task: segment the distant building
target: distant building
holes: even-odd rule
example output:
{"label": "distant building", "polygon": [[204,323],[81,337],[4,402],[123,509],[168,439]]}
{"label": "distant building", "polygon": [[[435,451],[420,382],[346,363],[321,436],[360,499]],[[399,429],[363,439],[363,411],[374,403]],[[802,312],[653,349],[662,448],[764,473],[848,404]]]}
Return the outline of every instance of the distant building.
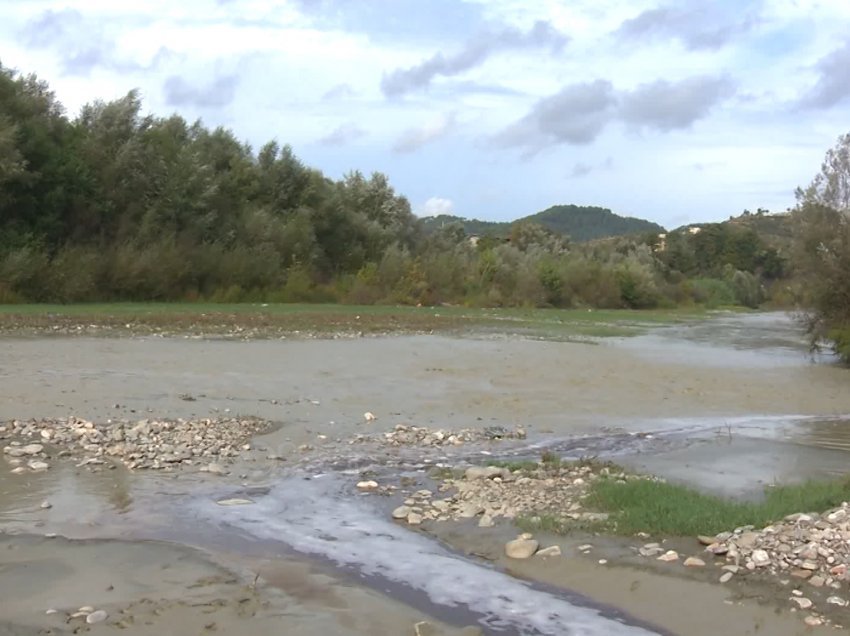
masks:
{"label": "distant building", "polygon": [[694,235],[698,234],[702,231],[702,227],[689,227],[688,230],[689,234]]}

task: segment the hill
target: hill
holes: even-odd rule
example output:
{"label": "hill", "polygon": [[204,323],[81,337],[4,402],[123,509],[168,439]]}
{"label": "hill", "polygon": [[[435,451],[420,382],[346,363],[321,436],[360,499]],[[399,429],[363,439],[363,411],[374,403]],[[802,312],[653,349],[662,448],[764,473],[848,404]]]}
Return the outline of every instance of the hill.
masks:
{"label": "hill", "polygon": [[505,236],[510,234],[511,228],[515,223],[530,222],[536,223],[556,233],[567,235],[575,242],[584,242],[601,238],[633,234],[665,232],[664,228],[658,224],[642,219],[621,216],[613,213],[610,209],[592,206],[557,205],[540,212],[509,222],[492,222],[447,215],[426,218],[422,220],[426,231],[432,232],[448,224],[460,223],[468,235]]}

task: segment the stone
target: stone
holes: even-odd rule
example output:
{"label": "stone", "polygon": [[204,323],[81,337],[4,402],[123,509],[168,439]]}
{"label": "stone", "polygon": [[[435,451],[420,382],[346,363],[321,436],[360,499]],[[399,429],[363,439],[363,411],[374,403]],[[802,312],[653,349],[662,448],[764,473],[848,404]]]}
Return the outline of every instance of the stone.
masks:
{"label": "stone", "polygon": [[235,506],[253,504],[255,501],[245,498],[227,498],[216,501],[217,504],[223,506]]}
{"label": "stone", "polygon": [[47,501],[43,501],[40,505],[40,508],[43,509],[48,509],[52,508],[52,504],[51,503]]}
{"label": "stone", "polygon": [[700,544],[706,546],[710,546],[717,543],[716,537],[711,537],[703,535],[699,535],[697,538]]}
{"label": "stone", "polygon": [[29,455],[35,455],[41,452],[44,447],[40,444],[35,443],[26,445],[21,448],[24,454]]}
{"label": "stone", "polygon": [[810,615],[804,618],[804,623],[809,626],[813,627],[823,625],[823,620],[819,617]]}
{"label": "stone", "polygon": [[407,517],[407,523],[410,525],[420,525],[424,519],[421,514],[414,512],[410,512]]}
{"label": "stone", "polygon": [[534,538],[532,533],[526,532],[522,532],[524,533],[519,534],[517,538],[523,540],[530,540]]}
{"label": "stone", "polygon": [[406,519],[410,515],[412,511],[409,506],[400,506],[392,511],[392,517],[395,519]]}
{"label": "stone", "polygon": [[837,605],[843,607],[845,607],[849,604],[847,600],[837,596],[829,596],[826,601],[828,604]]}
{"label": "stone", "polygon": [[733,574],[734,573],[726,571],[719,579],[720,583],[726,583],[733,578]]}
{"label": "stone", "polygon": [[751,556],[752,562],[756,567],[765,567],[770,564],[771,560],[769,554],[764,550],[759,549],[753,551]]}
{"label": "stone", "polygon": [[480,519],[478,523],[478,527],[490,527],[494,526],[494,522],[492,517],[490,515],[484,514]]}
{"label": "stone", "polygon": [[593,546],[590,544],[585,544],[578,546],[578,550],[582,552],[587,552],[593,549]]}
{"label": "stone", "polygon": [[803,569],[809,570],[813,570],[813,571],[818,569],[818,565],[815,561],[809,560],[804,560],[800,567]]}
{"label": "stone", "polygon": [[371,422],[376,420],[377,419],[375,415],[371,412],[365,412],[364,415],[364,420],[367,422]]}
{"label": "stone", "polygon": [[790,572],[790,576],[797,578],[804,579],[804,580],[808,579],[813,575],[813,571],[809,570],[795,569]]}
{"label": "stone", "polygon": [[107,611],[102,610],[97,610],[90,613],[86,618],[86,624],[94,624],[99,623],[105,621],[108,617]]}
{"label": "stone", "polygon": [[228,473],[226,468],[220,464],[213,462],[202,469],[201,470],[208,473],[218,475],[227,475]]}
{"label": "stone", "polygon": [[706,562],[701,559],[696,557],[688,557],[683,564],[686,567],[704,567]]}
{"label": "stone", "polygon": [[804,610],[813,607],[813,602],[809,599],[805,597],[792,597],[791,600],[796,603],[799,608]]}
{"label": "stone", "polygon": [[437,630],[434,626],[429,623],[425,621],[421,621],[414,625],[414,632],[415,636],[439,636]]}
{"label": "stone", "polygon": [[31,470],[36,471],[44,471],[49,469],[49,464],[43,461],[35,460],[31,460],[26,464]]}
{"label": "stone", "polygon": [[368,480],[364,481],[359,481],[356,486],[359,490],[368,491],[378,489],[379,485],[376,481],[372,480]]}
{"label": "stone", "polygon": [[15,475],[21,474],[26,472],[26,468],[22,466],[19,466],[9,471],[13,474],[17,474]]}
{"label": "stone", "polygon": [[825,585],[826,581],[825,577],[819,575],[815,575],[808,579],[809,584],[815,587],[822,587]]}
{"label": "stone", "polygon": [[735,543],[741,548],[746,549],[754,548],[759,539],[759,535],[754,532],[745,532],[735,539]]}
{"label": "stone", "polygon": [[672,550],[670,550],[657,557],[657,560],[665,562],[670,562],[678,560],[679,556],[677,552]]}
{"label": "stone", "polygon": [[537,540],[520,538],[518,539],[507,542],[505,546],[505,553],[507,557],[515,559],[526,559],[534,555],[540,545]]}
{"label": "stone", "polygon": [[562,552],[560,546],[555,545],[540,549],[536,552],[535,556],[541,556],[545,557],[554,556],[561,556]]}

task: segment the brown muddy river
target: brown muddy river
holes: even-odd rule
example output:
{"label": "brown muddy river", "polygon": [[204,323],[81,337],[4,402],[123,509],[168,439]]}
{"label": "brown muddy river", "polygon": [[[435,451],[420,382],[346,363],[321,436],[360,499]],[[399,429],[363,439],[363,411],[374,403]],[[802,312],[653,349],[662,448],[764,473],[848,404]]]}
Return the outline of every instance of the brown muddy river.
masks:
{"label": "brown muddy river", "polygon": [[[545,446],[567,457],[597,455],[713,491],[755,497],[765,484],[847,471],[850,443],[850,375],[827,357],[812,360],[793,324],[783,314],[725,315],[698,324],[656,329],[643,336],[584,344],[490,337],[399,336],[379,339],[241,342],[184,338],[25,338],[0,340],[0,420],[77,415],[91,419],[198,416],[228,413],[259,416],[281,423],[281,428],[256,443],[285,457],[304,443],[315,446],[318,458],[297,468],[260,462],[245,465],[239,484],[192,476],[133,475],[120,470],[98,475],[58,465],[46,473],[20,478],[0,469],[0,527],[7,535],[56,533],[74,539],[126,539],[156,555],[167,548],[141,540],[201,548],[218,564],[201,565],[189,558],[195,569],[255,571],[260,562],[278,595],[258,612],[249,632],[219,617],[220,627],[253,633],[406,634],[416,620],[430,620],[446,632],[475,624],[486,634],[588,634],[713,633],[702,629],[684,632],[662,609],[642,613],[623,597],[607,597],[601,584],[531,585],[494,565],[461,555],[430,537],[389,522],[384,505],[353,494],[352,481],[364,466],[421,476],[423,458],[395,458],[391,468],[379,457],[357,457],[358,449],[322,452],[323,441],[388,430],[397,424],[450,428],[522,425],[530,434],[525,442],[504,445],[504,455],[535,456]],[[49,592],[52,579],[68,596],[67,582],[44,568],[24,572],[0,558],[0,585],[10,585],[9,573]],[[82,551],[58,542],[40,544],[69,576],[88,577]],[[0,610],[0,620],[19,627],[47,628],[29,602],[19,599]],[[163,582],[150,572],[133,585],[175,596],[182,581]],[[199,627],[171,604],[163,610],[184,633]],[[214,500],[242,493],[254,504],[223,509]],[[433,459],[471,460],[481,451],[472,445]],[[104,559],[118,559],[123,551],[113,543],[103,549]],[[795,625],[775,625],[769,633],[796,634]],[[366,410],[378,416],[375,422],[364,422]]]}

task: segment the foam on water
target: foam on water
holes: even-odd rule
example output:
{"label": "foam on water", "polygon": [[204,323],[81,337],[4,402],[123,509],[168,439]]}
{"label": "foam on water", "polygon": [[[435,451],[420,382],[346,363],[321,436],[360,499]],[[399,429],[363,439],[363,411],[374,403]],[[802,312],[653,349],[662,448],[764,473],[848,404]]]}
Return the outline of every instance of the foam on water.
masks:
{"label": "foam on water", "polygon": [[367,501],[346,491],[350,486],[332,474],[316,479],[289,478],[280,482],[252,505],[222,507],[209,500],[195,502],[196,514],[238,529],[259,539],[283,542],[298,552],[328,559],[338,566],[357,570],[365,577],[381,579],[396,586],[405,586],[425,594],[431,603],[448,608],[463,606],[491,633],[570,636],[638,636],[658,633],[618,615],[595,608],[578,596],[568,599],[511,577],[487,565],[465,559],[426,537],[388,520]]}

